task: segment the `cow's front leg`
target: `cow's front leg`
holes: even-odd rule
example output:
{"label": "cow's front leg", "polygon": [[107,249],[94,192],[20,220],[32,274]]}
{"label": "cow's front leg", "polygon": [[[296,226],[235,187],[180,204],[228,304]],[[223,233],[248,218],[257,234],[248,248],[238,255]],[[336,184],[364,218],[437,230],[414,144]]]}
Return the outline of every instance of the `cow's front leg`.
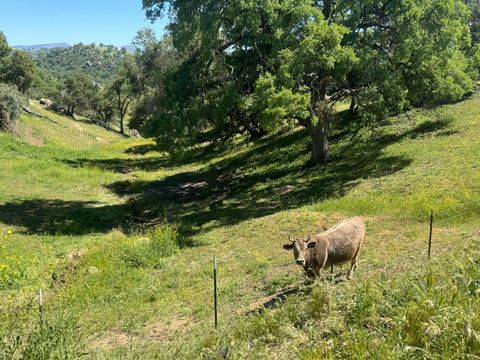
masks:
{"label": "cow's front leg", "polygon": [[319,262],[318,267],[315,267],[314,271],[316,271],[316,275],[319,279],[321,273],[325,268],[327,263],[328,257],[328,252],[325,251],[322,258],[321,258]]}
{"label": "cow's front leg", "polygon": [[315,267],[311,269],[313,274],[314,274],[315,278],[318,278],[316,279],[320,278],[321,274],[321,270],[317,267]]}
{"label": "cow's front leg", "polygon": [[308,267],[305,266],[304,268],[305,272],[306,273],[308,277],[313,278],[317,277],[316,272],[312,269],[314,268]]}

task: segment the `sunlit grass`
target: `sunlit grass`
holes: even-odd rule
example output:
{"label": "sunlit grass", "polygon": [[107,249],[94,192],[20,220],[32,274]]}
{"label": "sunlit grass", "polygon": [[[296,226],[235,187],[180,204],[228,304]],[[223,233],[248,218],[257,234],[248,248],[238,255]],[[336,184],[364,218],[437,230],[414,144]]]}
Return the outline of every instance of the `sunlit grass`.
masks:
{"label": "sunlit grass", "polygon": [[[226,347],[233,359],[278,359],[359,358],[460,358],[480,353],[480,310],[478,275],[480,199],[480,125],[479,97],[433,111],[422,110],[390,120],[390,124],[374,131],[363,130],[351,141],[347,124],[338,124],[331,141],[335,162],[315,169],[305,169],[308,139],[299,131],[247,145],[239,139],[226,150],[220,147],[195,150],[173,161],[155,150],[150,140],[126,139],[90,124],[79,123],[34,107],[58,123],[23,115],[20,124],[22,131],[29,127],[44,145],[29,144],[24,132],[18,137],[0,133],[0,335],[7,334],[8,347],[0,348],[0,354],[8,359],[11,348],[44,349],[42,353],[56,353],[62,358],[74,358],[86,353],[86,358],[175,358],[197,359],[204,355],[213,358]],[[332,285],[328,279],[315,285],[309,295],[302,270],[293,263],[292,255],[281,249],[288,236],[305,236],[352,214],[364,217],[368,231],[355,280]],[[277,309],[245,316],[271,295],[290,286],[302,290]],[[218,256],[220,328],[214,332],[212,306],[212,255]],[[168,198],[168,191],[184,184],[205,182],[209,185],[192,199]],[[44,310],[52,325],[50,338],[39,332],[36,294],[41,287],[44,291]],[[129,224],[131,215],[175,223],[148,229]],[[425,263],[430,211],[435,211],[432,263]],[[62,339],[55,348],[55,337]],[[26,326],[15,329],[20,321]]]}

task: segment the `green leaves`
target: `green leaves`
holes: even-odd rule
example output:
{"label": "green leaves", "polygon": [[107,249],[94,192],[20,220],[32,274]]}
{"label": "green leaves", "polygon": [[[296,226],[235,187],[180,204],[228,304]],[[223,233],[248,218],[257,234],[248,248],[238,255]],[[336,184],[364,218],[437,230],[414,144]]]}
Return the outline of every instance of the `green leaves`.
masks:
{"label": "green leaves", "polygon": [[22,111],[23,106],[26,104],[26,100],[18,91],[14,86],[9,85],[0,83],[0,131],[11,131],[15,130],[16,124],[19,117]]}
{"label": "green leaves", "polygon": [[5,57],[10,53],[11,49],[8,44],[7,40],[3,32],[0,32],[0,60]]}
{"label": "green leaves", "polygon": [[294,93],[291,88],[276,85],[276,78],[268,72],[260,77],[256,83],[255,92],[254,108],[259,115],[259,120],[262,127],[269,131],[273,131],[283,125],[291,124],[296,119],[304,119],[309,116],[308,105],[310,102],[310,95],[307,91],[303,93],[299,92]]}
{"label": "green leaves", "polygon": [[69,73],[65,77],[63,89],[57,97],[59,98],[56,99],[65,110],[69,116],[73,117],[76,110],[84,111],[90,109],[93,100],[97,92],[97,88],[94,83],[94,82],[89,76],[82,72],[77,71]]}
{"label": "green leaves", "polygon": [[332,105],[339,100],[352,99],[351,111],[362,123],[374,125],[390,114],[400,112],[412,106],[428,106],[460,100],[471,89],[480,69],[478,62],[480,51],[472,47],[469,30],[470,13],[462,0],[338,0],[332,8],[332,1],[288,0],[242,0],[233,2],[170,0],[144,0],[147,15],[155,18],[168,11],[172,20],[169,29],[173,44],[183,62],[170,76],[165,78],[166,94],[161,101],[162,106],[150,127],[173,144],[193,142],[203,130],[230,127],[233,134],[257,125],[269,131],[297,122],[309,130],[315,146],[328,153],[327,129],[334,114]]}
{"label": "green leaves", "polygon": [[38,74],[38,70],[30,54],[24,51],[18,50],[13,50],[3,61],[3,67],[2,72],[4,73],[0,75],[0,81],[6,82],[15,86],[24,94],[33,84]]}
{"label": "green leaves", "polygon": [[342,40],[348,29],[338,24],[329,24],[318,9],[303,6],[301,9],[306,12],[300,17],[306,20],[303,24],[291,23],[289,28],[283,28],[286,33],[296,32],[296,42],[284,37],[278,37],[274,43],[274,48],[278,49],[278,55],[270,59],[271,65],[270,70],[261,75],[256,83],[254,96],[256,109],[262,126],[270,131],[296,120],[303,124],[317,125],[320,114],[316,114],[315,107],[317,102],[326,100],[330,95],[342,88],[345,77],[357,60],[352,47],[342,45]]}
{"label": "green leaves", "polygon": [[98,44],[77,44],[66,48],[60,48],[38,51],[33,53],[34,60],[39,68],[49,73],[57,79],[63,79],[69,71],[83,71],[95,81],[102,84],[108,82],[114,74],[116,69],[121,62],[125,54],[122,50],[112,45]]}

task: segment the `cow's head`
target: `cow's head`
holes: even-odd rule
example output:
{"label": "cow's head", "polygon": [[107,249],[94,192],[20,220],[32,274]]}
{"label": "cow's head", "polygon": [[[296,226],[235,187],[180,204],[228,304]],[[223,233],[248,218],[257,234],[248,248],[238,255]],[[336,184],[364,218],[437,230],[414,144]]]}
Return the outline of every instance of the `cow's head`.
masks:
{"label": "cow's head", "polygon": [[309,242],[310,236],[305,239],[293,239],[289,236],[289,240],[291,242],[283,246],[284,249],[289,250],[293,249],[294,257],[297,264],[300,265],[305,266],[306,262],[307,254],[308,249],[316,246],[316,242]]}

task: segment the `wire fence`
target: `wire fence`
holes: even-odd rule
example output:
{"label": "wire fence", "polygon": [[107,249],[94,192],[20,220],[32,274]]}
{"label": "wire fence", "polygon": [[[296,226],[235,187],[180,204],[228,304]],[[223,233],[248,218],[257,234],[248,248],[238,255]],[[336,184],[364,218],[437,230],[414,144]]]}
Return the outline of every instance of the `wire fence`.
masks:
{"label": "wire fence", "polygon": [[[418,245],[422,248],[418,249],[415,245],[415,251],[421,250],[427,260],[438,258],[451,253],[452,239],[463,240],[469,240],[473,238],[480,238],[480,222],[478,222],[478,227],[461,227],[455,226],[455,224],[461,224],[464,219],[473,217],[472,212],[468,211],[459,212],[452,216],[449,215],[449,219],[448,223],[453,224],[453,226],[445,225],[445,221],[438,223],[437,218],[446,219],[446,215],[441,210],[435,211],[431,210],[430,214],[425,214],[424,221],[421,223],[424,230],[420,231],[425,235],[418,239]],[[213,272],[212,270],[213,282],[212,296],[213,318],[214,329],[218,329],[219,318],[218,307],[219,309],[218,288],[217,256],[213,256]],[[43,289],[39,289],[36,298],[38,309],[38,320],[41,328],[43,327],[44,319],[44,300],[45,294]],[[329,272],[333,280],[334,276],[334,266],[332,262],[330,270],[325,269],[324,275]],[[422,256],[416,256],[416,261],[420,260]],[[405,250],[410,244],[405,244]],[[446,240],[450,244],[445,246]],[[480,213],[478,218],[480,220]]]}

